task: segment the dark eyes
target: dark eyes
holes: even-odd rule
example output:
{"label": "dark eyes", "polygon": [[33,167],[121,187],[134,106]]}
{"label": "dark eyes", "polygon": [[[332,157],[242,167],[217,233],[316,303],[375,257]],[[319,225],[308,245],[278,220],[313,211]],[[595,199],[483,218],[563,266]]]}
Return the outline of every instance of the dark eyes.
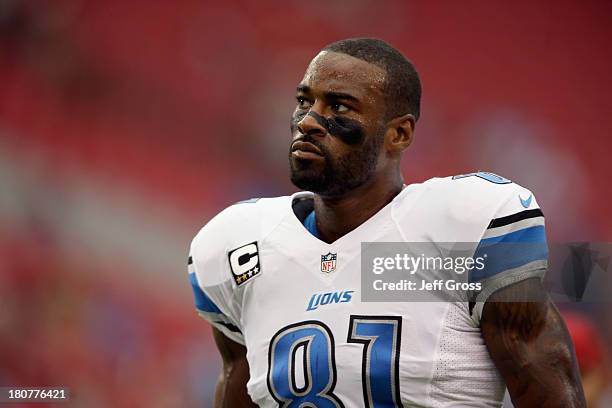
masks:
{"label": "dark eyes", "polygon": [[[332,110],[333,111],[337,113],[345,113],[349,111],[350,109],[349,107],[343,104],[339,103],[335,102],[337,103],[332,103],[330,106]],[[297,98],[296,96],[298,110],[299,109],[307,109],[311,107],[312,106],[311,102],[306,99],[305,97],[299,96]]]}
{"label": "dark eyes", "polygon": [[338,113],[345,113],[349,111],[349,107],[346,106],[346,105],[338,103],[335,103],[331,105],[333,111],[337,112]]}
{"label": "dark eyes", "polygon": [[295,99],[297,99],[297,104],[299,109],[307,109],[311,106],[310,102],[306,100],[306,98],[299,96]]}

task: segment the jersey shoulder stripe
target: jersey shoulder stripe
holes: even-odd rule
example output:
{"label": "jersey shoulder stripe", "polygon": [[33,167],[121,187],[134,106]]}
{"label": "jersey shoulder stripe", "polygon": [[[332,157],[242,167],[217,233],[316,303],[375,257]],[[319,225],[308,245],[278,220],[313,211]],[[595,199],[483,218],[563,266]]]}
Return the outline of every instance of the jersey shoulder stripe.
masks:
{"label": "jersey shoulder stripe", "polygon": [[226,336],[239,343],[244,345],[244,341],[242,333],[239,327],[232,323],[231,319],[226,315],[223,312],[202,289],[199,284],[196,274],[192,272],[188,274],[193,291],[196,309],[199,315],[206,320],[216,328],[225,334]]}
{"label": "jersey shoulder stripe", "polygon": [[488,228],[491,229],[500,227],[520,221],[527,219],[539,217],[543,217],[544,216],[540,208],[535,209],[527,210],[516,213],[503,217],[497,218],[492,220]]}
{"label": "jersey shoulder stripe", "polygon": [[480,245],[487,245],[501,243],[513,243],[522,242],[526,243],[531,242],[545,242],[546,240],[545,229],[543,225],[537,225],[505,233],[501,235],[485,238],[480,241]]}
{"label": "jersey shoulder stripe", "polygon": [[470,274],[470,281],[475,282],[490,278],[509,270],[519,268],[537,261],[543,263],[537,265],[537,269],[545,264],[548,257],[548,251],[543,214],[538,207],[537,209],[523,211],[492,220],[479,243],[474,256],[486,258],[485,267],[479,270],[474,269]]}
{"label": "jersey shoulder stripe", "polygon": [[198,311],[207,313],[211,313],[222,314],[222,312],[217,306],[204,292],[199,285],[197,278],[195,273],[189,273],[189,277],[192,288],[194,296],[195,305]]}

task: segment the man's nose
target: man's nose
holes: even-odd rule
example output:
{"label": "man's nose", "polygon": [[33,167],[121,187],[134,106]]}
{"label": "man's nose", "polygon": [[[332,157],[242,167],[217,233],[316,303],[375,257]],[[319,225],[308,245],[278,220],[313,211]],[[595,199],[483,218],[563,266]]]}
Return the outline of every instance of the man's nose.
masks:
{"label": "man's nose", "polygon": [[305,116],[297,123],[297,127],[301,134],[319,135],[322,136],[326,134],[327,130],[322,122],[326,119],[316,110],[314,105]]}

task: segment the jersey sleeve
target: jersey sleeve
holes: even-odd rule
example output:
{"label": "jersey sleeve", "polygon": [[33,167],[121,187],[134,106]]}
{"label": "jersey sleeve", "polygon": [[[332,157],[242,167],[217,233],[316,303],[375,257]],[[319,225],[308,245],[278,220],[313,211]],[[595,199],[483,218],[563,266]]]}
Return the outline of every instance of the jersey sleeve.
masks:
{"label": "jersey sleeve", "polygon": [[227,252],[225,247],[227,226],[223,226],[222,217],[218,217],[210,221],[196,236],[192,242],[188,260],[188,268],[189,278],[193,292],[196,311],[203,318],[229,338],[236,342],[245,345],[241,323],[241,301],[233,283],[227,260]]}
{"label": "jersey sleeve", "polygon": [[474,257],[484,259],[484,267],[480,269],[471,269],[469,277],[470,283],[479,283],[481,289],[472,293],[470,297],[470,308],[472,312],[472,317],[479,325],[484,304],[490,295],[498,290],[521,281],[532,278],[543,279],[548,263],[548,250],[546,238],[544,216],[533,195],[529,190],[517,186],[498,208],[478,244]]}

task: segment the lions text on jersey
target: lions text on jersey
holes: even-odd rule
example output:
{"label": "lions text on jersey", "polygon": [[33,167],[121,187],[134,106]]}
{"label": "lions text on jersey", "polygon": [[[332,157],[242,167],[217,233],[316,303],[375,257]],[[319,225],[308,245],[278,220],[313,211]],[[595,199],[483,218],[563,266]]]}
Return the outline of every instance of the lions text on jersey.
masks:
{"label": "lions text on jersey", "polygon": [[501,177],[486,172],[459,176],[432,179],[420,184],[409,185],[386,206],[356,229],[330,244],[317,239],[304,225],[304,219],[312,210],[312,193],[302,192],[286,197],[260,199],[231,206],[212,219],[196,236],[191,245],[189,270],[199,314],[231,339],[246,346],[250,372],[248,391],[253,401],[263,407],[367,407],[420,406],[433,407],[456,406],[487,407],[500,406],[506,388],[488,353],[480,333],[479,324],[484,302],[495,290],[528,278],[543,277],[546,267],[546,254],[506,253],[507,259],[495,268],[488,268],[468,278],[482,283],[482,290],[466,302],[361,302],[360,251],[362,242],[480,242],[490,248],[501,242],[545,242],[544,218],[531,192]]}

